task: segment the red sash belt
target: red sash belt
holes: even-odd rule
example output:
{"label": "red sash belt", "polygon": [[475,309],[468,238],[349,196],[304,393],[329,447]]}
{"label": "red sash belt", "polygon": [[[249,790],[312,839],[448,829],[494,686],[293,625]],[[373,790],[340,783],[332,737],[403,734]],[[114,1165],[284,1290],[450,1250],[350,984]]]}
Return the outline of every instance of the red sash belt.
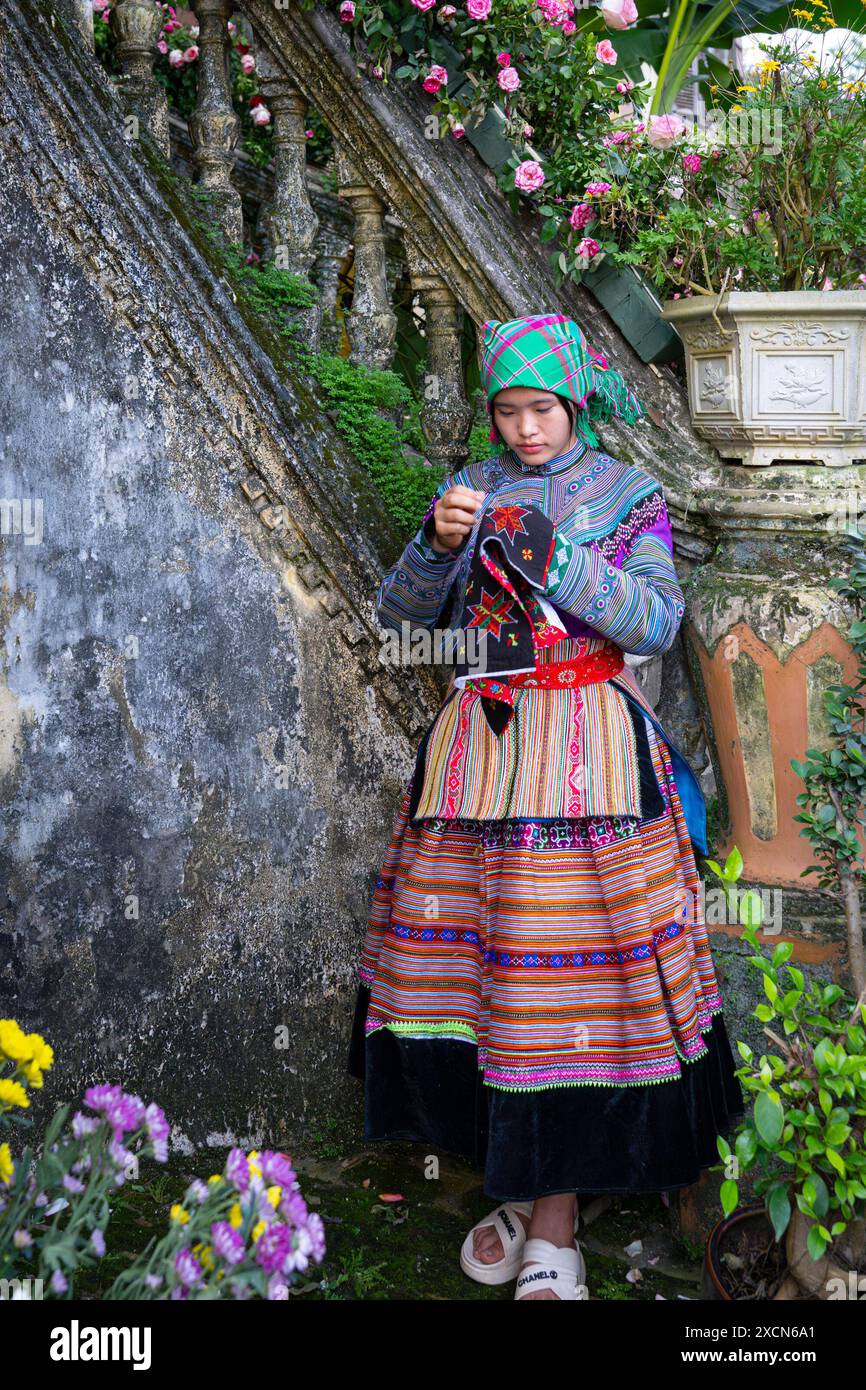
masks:
{"label": "red sash belt", "polygon": [[620,672],[625,664],[622,650],[613,643],[608,643],[597,651],[561,661],[537,665],[535,671],[512,674],[505,679],[486,677],[474,677],[466,681],[465,688],[477,691],[481,695],[513,705],[513,689],[529,687],[556,688],[569,688],[602,681]]}

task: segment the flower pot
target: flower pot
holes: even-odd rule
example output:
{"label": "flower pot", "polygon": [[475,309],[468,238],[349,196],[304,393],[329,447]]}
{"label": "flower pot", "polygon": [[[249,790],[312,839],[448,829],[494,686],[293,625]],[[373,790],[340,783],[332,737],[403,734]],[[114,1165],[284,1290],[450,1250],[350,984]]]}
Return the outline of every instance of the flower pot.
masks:
{"label": "flower pot", "polygon": [[[784,1276],[786,1262],[783,1248],[776,1243],[773,1229],[762,1203],[742,1209],[719,1221],[707,1237],[703,1274],[703,1296],[709,1300],[736,1301],[734,1289],[739,1280],[734,1278],[723,1257],[727,1254],[735,1255],[748,1267],[752,1261],[769,1261],[771,1277],[777,1277],[779,1283]],[[770,1288],[768,1297],[772,1298],[775,1289]]]}
{"label": "flower pot", "polygon": [[747,465],[769,465],[775,462],[808,462],[830,466],[848,466],[866,459],[866,291],[733,292],[717,297],[702,296],[664,303],[663,317],[677,328],[685,344],[690,409],[695,430],[726,458],[738,459]]}

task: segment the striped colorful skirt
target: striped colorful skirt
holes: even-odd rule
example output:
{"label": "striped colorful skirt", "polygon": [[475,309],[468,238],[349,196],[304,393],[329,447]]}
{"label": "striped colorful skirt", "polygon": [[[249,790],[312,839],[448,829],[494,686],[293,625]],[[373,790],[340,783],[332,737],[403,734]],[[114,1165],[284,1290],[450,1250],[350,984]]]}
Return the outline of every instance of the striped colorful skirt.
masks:
{"label": "striped colorful skirt", "polygon": [[404,792],[375,890],[361,955],[347,1070],[364,1081],[366,1139],[415,1139],[469,1159],[484,1171],[484,1191],[495,1200],[525,1200],[560,1192],[657,1192],[689,1185],[719,1160],[716,1135],[729,1136],[744,1107],[701,908],[696,867],[667,747],[650,728],[649,750],[665,810],[655,817],[409,821],[412,780]]}

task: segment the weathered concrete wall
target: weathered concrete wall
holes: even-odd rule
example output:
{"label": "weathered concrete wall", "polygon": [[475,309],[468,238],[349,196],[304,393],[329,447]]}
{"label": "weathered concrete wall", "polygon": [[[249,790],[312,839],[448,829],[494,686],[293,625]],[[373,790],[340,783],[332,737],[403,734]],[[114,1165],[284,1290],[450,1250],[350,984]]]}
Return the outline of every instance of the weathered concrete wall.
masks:
{"label": "weathered concrete wall", "polygon": [[[93,291],[49,243],[30,206],[13,192],[3,226],[2,534],[0,757],[4,810],[0,866],[3,948],[1,1012],[41,1030],[54,1044],[65,1080],[121,1079],[157,1097],[190,1138],[222,1132],[276,1140],[281,1120],[301,1114],[335,1082],[333,1040],[345,1031],[345,979],[368,904],[374,848],[385,840],[405,750],[394,728],[384,727],[354,671],[338,664],[317,604],[276,570],[263,543],[263,527],[208,459],[187,401],[163,408],[148,358],[134,339],[110,332]],[[18,500],[27,534],[9,532]],[[275,1029],[287,1026],[290,1047],[275,1049]]]}
{"label": "weathered concrete wall", "polygon": [[[377,867],[433,687],[422,675],[401,674],[399,699],[377,663],[371,599],[381,567],[358,520],[376,506],[326,419],[305,432],[310,402],[283,387],[268,399],[265,357],[179,227],[147,226],[147,180],[79,87],[66,91],[56,45],[47,29],[21,38],[43,56],[38,85],[18,54],[0,116],[5,195],[0,213],[0,421],[0,796],[0,1013],[44,1034],[57,1053],[33,1118],[98,1080],[119,1081],[163,1105],[180,1142],[288,1143],[311,1115],[327,1113],[354,1083],[342,1072],[355,965]],[[279,502],[290,519],[284,533],[262,521]],[[86,134],[62,134],[67,98]]]}

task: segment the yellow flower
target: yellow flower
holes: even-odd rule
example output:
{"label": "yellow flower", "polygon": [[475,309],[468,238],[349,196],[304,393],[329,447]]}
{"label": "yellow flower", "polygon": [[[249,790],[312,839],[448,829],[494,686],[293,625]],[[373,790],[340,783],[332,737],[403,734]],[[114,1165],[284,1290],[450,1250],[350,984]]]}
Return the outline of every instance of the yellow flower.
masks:
{"label": "yellow flower", "polygon": [[32,1047],[32,1059],[36,1066],[43,1071],[48,1069],[52,1066],[54,1058],[53,1050],[38,1033],[27,1034],[27,1041]]}
{"label": "yellow flower", "polygon": [[733,104],[730,109],[732,113],[736,113],[743,110],[742,106],[738,104]]}
{"label": "yellow flower", "polygon": [[[709,89],[712,94],[715,94],[719,89],[717,84],[709,83]],[[863,0],[863,3],[866,4],[866,0]]]}
{"label": "yellow flower", "polygon": [[15,1020],[3,1019],[0,1023],[0,1050],[8,1058],[15,1061],[29,1061],[33,1055],[33,1049],[27,1037]]}
{"label": "yellow flower", "polygon": [[258,1177],[262,1177],[262,1171],[260,1166],[257,1161],[259,1155],[259,1151],[251,1151],[247,1156],[249,1163],[250,1174]]}
{"label": "yellow flower", "polygon": [[218,1183],[222,1181],[222,1174],[212,1174],[208,1179],[208,1184],[214,1184]]}
{"label": "yellow flower", "polygon": [[199,1261],[204,1269],[209,1271],[213,1269],[215,1263],[213,1257],[211,1246],[205,1246],[204,1242],[199,1242],[192,1246],[192,1252]]}
{"label": "yellow flower", "polygon": [[825,79],[821,79],[818,84],[821,89],[826,89],[828,85],[827,81]]}
{"label": "yellow flower", "polygon": [[830,25],[835,26],[835,20],[833,16],[828,14],[829,15],[819,15],[820,20]]}
{"label": "yellow flower", "polygon": [[[800,60],[802,65],[809,67],[814,66],[815,60],[813,56],[809,55],[803,55]],[[866,3],[866,0],[863,0],[863,3]]]}
{"label": "yellow flower", "polygon": [[42,1072],[34,1061],[29,1061],[24,1063],[21,1069],[28,1084],[35,1089],[41,1088],[43,1084]]}
{"label": "yellow flower", "polygon": [[275,1208],[278,1206],[281,1199],[282,1191],[278,1185],[273,1185],[267,1189],[267,1196],[271,1204]]}
{"label": "yellow flower", "polygon": [[177,1221],[181,1224],[186,1224],[190,1218],[189,1212],[185,1210],[180,1203],[174,1203],[170,1210],[170,1218]]}
{"label": "yellow flower", "polygon": [[254,1226],[251,1234],[253,1243],[256,1243],[267,1228],[267,1223],[262,1219]]}
{"label": "yellow flower", "polygon": [[231,1226],[235,1229],[240,1227],[243,1219],[240,1205],[236,1202],[231,1208],[228,1219]]}
{"label": "yellow flower", "polygon": [[737,87],[738,94],[743,92],[756,93],[758,89],[753,86],[747,85],[743,85]]}
{"label": "yellow flower", "polygon": [[810,10],[794,9],[792,12],[794,16],[805,19],[810,20],[814,18],[814,12]]}
{"label": "yellow flower", "polygon": [[23,1086],[15,1081],[3,1078],[0,1082],[0,1107],[5,1108],[16,1105],[24,1108],[29,1107],[29,1099]]}
{"label": "yellow flower", "polygon": [[12,1160],[10,1147],[8,1143],[4,1143],[0,1145],[0,1183],[7,1184],[12,1178],[14,1171],[14,1165]]}

